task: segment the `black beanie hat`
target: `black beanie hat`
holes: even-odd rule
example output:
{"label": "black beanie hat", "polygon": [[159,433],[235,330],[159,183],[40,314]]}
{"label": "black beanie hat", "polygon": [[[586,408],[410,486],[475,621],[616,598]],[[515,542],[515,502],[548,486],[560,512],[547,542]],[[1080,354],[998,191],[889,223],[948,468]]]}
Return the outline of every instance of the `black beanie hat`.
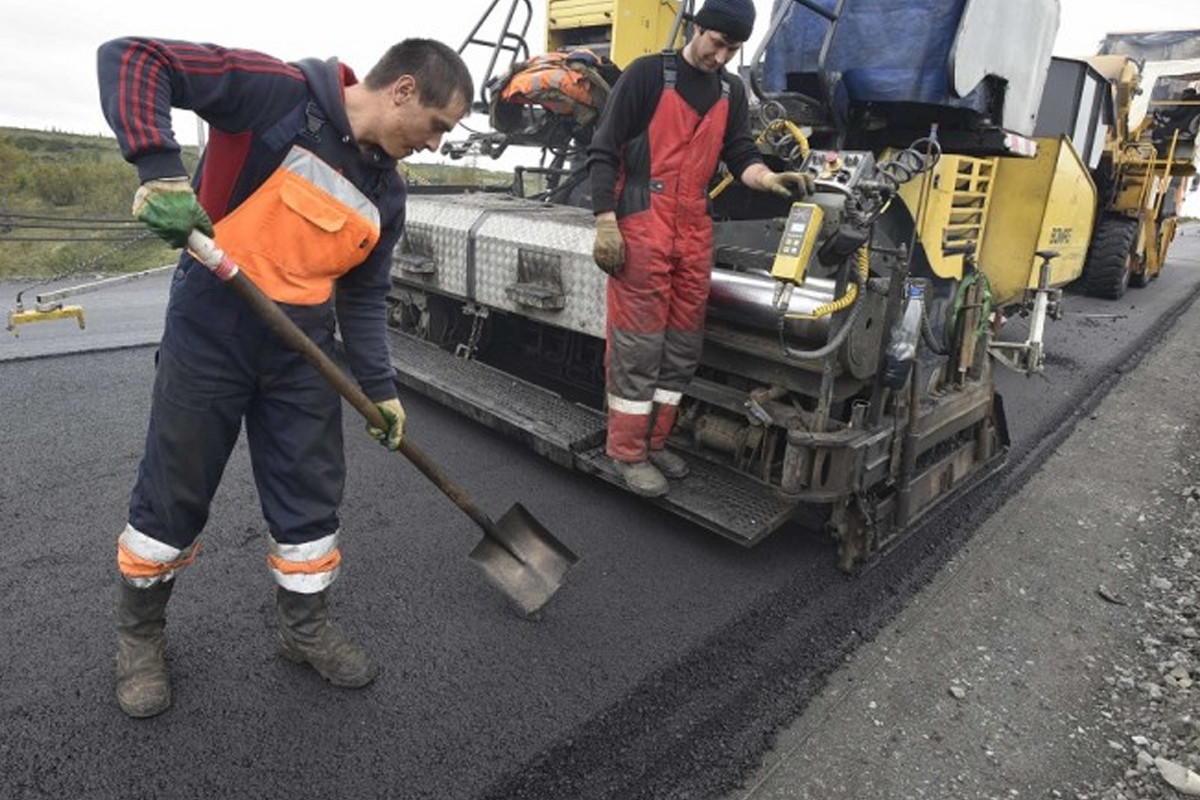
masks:
{"label": "black beanie hat", "polygon": [[752,33],[756,12],[752,0],[707,0],[694,18],[694,22],[699,28],[718,31],[726,35],[729,39],[739,42],[746,42]]}

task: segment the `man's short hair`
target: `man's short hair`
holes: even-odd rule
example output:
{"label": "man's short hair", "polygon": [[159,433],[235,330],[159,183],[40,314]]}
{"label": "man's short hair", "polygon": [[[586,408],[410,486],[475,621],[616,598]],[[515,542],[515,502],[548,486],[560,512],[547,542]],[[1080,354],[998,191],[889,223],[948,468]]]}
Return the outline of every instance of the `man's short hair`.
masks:
{"label": "man's short hair", "polygon": [[366,76],[363,82],[368,89],[377,90],[388,86],[404,75],[410,75],[415,79],[420,102],[427,107],[443,108],[451,102],[456,93],[461,95],[465,103],[470,104],[474,93],[473,80],[467,67],[458,53],[443,43],[431,39],[410,38],[392,46]]}

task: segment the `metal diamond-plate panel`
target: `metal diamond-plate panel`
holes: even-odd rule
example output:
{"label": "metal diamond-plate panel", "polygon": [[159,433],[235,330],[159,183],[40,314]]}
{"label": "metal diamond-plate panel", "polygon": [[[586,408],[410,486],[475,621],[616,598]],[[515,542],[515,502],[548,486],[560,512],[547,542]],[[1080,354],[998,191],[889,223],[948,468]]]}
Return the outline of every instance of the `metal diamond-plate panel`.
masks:
{"label": "metal diamond-plate panel", "polygon": [[[604,452],[605,414],[568,401],[549,391],[519,380],[479,362],[461,359],[428,343],[393,331],[390,336],[392,359],[400,382],[488,426],[525,441],[533,450],[560,465],[591,473],[624,489],[624,482]],[[780,497],[772,488],[697,455],[684,453],[692,470],[686,478],[671,482],[670,494],[652,501],[699,525],[746,546],[752,546],[791,519],[797,504]]]}
{"label": "metal diamond-plate panel", "polygon": [[[397,260],[391,273],[398,282],[478,302],[494,308],[528,316],[549,324],[602,338],[606,312],[606,276],[594,265],[591,254],[594,235],[594,217],[586,209],[548,205],[505,195],[477,193],[460,195],[410,196],[405,236],[397,247]],[[538,283],[530,289],[522,272],[522,258],[526,266],[536,263]],[[406,267],[418,261],[420,270]]]}
{"label": "metal diamond-plate panel", "polygon": [[[770,487],[699,456],[682,453],[688,462],[691,471],[684,479],[671,481],[669,494],[650,501],[746,547],[751,547],[786,523],[798,508],[796,503],[782,498]],[[577,454],[576,464],[579,469],[595,474],[609,482],[624,487],[623,480],[601,446]]]}
{"label": "metal diamond-plate panel", "polygon": [[[470,231],[484,213],[492,209],[511,208],[517,199],[506,195],[483,193],[456,195],[418,195],[408,197],[405,233],[396,248],[392,274],[397,281],[465,298],[468,293],[467,257]],[[405,257],[428,257],[432,262],[432,272],[418,273],[404,269]]]}
{"label": "metal diamond-plate panel", "polygon": [[[604,336],[606,307],[606,275],[593,263],[594,216],[583,208],[539,206],[530,213],[493,213],[483,220],[478,230],[476,246],[476,299],[484,304],[522,314],[556,326],[600,337]],[[518,267],[522,250],[535,255],[544,263],[548,258],[557,265],[558,287],[562,294],[563,302],[561,309],[541,309],[518,303],[510,295],[509,288],[519,283]]]}
{"label": "metal diamond-plate panel", "polygon": [[564,466],[573,466],[573,451],[602,443],[605,427],[605,414],[568,401],[553,392],[523,381],[476,361],[459,358],[433,345],[393,331],[390,336],[390,347],[393,366],[397,369],[400,382],[492,428],[523,439],[537,452]]}

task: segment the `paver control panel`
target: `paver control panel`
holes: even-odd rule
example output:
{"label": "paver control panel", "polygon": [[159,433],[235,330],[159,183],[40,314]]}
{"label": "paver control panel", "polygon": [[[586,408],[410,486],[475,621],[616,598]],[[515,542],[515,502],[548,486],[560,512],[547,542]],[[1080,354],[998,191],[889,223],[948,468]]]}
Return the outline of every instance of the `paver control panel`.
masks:
{"label": "paver control panel", "polygon": [[796,202],[791,206],[772,266],[771,275],[777,279],[798,284],[803,282],[805,270],[819,234],[823,218],[823,209],[814,203]]}

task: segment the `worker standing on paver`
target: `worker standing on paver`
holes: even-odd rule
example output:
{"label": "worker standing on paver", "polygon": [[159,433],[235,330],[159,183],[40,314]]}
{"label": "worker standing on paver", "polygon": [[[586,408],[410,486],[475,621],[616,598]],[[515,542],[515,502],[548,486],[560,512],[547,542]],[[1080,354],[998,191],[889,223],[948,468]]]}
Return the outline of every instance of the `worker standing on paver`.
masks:
{"label": "worker standing on paver", "polygon": [[[193,228],[213,236],[232,259],[329,355],[338,326],[352,373],[389,422],[388,430],[369,429],[389,449],[399,448],[406,415],[396,393],[386,340],[386,295],[390,285],[391,254],[404,225],[406,192],[395,161],[425,149],[433,150],[467,112],[474,85],[460,57],[443,43],[408,39],[389,49],[362,81],[335,59],[287,63],[259,52],[177,41],[125,37],[100,46],[97,67],[104,111],[126,159],[136,166],[141,182],[132,211],[169,244],[183,248]],[[128,521],[117,542],[120,591],[117,618],[116,696],[122,709],[134,718],[156,715],[170,706],[172,694],[164,659],[165,610],[179,571],[196,558],[196,541],[244,420],[255,481],[270,534],[268,563],[277,585],[280,654],[309,664],[334,685],[358,688],[376,675],[371,660],[330,622],[325,593],[339,571],[339,510],[345,477],[340,396],[302,355],[286,345],[238,295],[185,251],[174,276],[157,364],[145,450],[130,499]],[[211,125],[211,137],[194,181],[189,181],[170,123],[171,107],[191,109]]]}
{"label": "worker standing on paver", "polygon": [[747,187],[802,198],[812,191],[809,176],[794,172],[775,173],[763,163],[750,133],[748,103],[743,83],[723,70],[754,29],[755,9],[752,0],[708,0],[694,18],[696,32],[683,49],[633,60],[615,85],[588,151],[596,229],[594,259],[609,276],[607,300],[607,454],[616,464],[628,488],[648,497],[667,493],[667,478],[681,478],[689,472],[685,460],[663,448],[675,420],[683,391],[698,365],[702,344],[704,313],[712,271],[712,224],[707,212],[707,190],[720,158]]}

